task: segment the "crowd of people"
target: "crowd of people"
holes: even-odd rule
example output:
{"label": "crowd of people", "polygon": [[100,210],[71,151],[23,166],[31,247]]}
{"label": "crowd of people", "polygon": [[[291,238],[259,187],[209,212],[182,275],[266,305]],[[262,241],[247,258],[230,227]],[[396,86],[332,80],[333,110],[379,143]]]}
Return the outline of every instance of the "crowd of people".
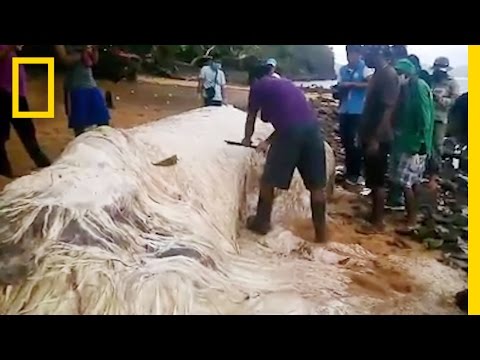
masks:
{"label": "crowd of people", "polygon": [[[440,57],[435,60],[431,74],[422,68],[418,56],[408,53],[405,45],[350,45],[346,47],[348,64],[341,68],[338,85],[334,88],[336,96],[340,101],[340,130],[342,142],[345,149],[345,173],[346,183],[352,185],[363,184],[361,174],[364,174],[367,187],[371,189],[372,210],[368,218],[370,225],[360,231],[364,233],[378,232],[384,230],[384,209],[406,209],[407,217],[406,228],[397,229],[401,233],[409,233],[416,228],[418,187],[422,181],[428,180],[429,187],[432,191],[436,189],[442,162],[443,145],[452,108],[460,94],[457,81],[448,74],[451,69],[448,58]],[[374,73],[369,75],[365,68],[374,69]]]}
{"label": "crowd of people", "polygon": [[[371,191],[371,211],[366,217],[367,225],[357,229],[361,234],[381,233],[384,229],[384,214],[387,207],[406,208],[406,226],[396,229],[400,234],[408,234],[416,229],[419,185],[426,180],[432,193],[436,189],[442,163],[443,142],[446,134],[449,117],[453,112],[466,118],[466,101],[462,100],[463,105],[454,106],[459,95],[459,85],[449,74],[451,67],[447,58],[441,56],[434,61],[431,74],[422,68],[418,56],[408,53],[406,45],[346,45],[348,64],[340,68],[338,84],[333,87],[333,94],[339,101],[339,116],[341,140],[345,150],[345,182],[350,185],[366,185]],[[247,227],[256,233],[265,234],[269,231],[275,188],[288,190],[295,168],[298,168],[306,187],[311,191],[312,219],[318,243],[325,240],[325,154],[322,135],[314,111],[302,92],[292,82],[276,74],[276,61],[271,59],[258,66],[250,75],[250,95],[243,144],[250,147],[257,114],[264,121],[272,124],[275,130],[270,137],[256,146],[258,151],[268,152],[262,178],[256,215],[247,219]],[[458,106],[463,111],[452,111]],[[468,99],[465,94],[460,99]]]}

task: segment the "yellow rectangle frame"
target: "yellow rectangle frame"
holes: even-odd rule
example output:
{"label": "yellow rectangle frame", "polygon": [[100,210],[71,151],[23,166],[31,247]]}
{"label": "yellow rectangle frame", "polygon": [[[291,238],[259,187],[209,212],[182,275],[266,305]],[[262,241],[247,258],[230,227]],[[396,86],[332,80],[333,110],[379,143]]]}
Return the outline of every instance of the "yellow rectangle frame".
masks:
{"label": "yellow rectangle frame", "polygon": [[[54,57],[14,57],[12,60],[12,118],[25,118],[48,119],[54,118],[54,97]],[[19,69],[20,65],[47,65],[47,71],[48,87],[47,92],[48,106],[47,111],[35,111],[21,112],[19,108]]]}

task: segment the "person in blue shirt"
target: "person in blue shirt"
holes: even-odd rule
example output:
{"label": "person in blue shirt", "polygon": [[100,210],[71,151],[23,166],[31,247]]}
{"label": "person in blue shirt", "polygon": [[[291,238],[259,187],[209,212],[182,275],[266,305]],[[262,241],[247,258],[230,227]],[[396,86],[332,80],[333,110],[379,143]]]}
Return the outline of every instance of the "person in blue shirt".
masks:
{"label": "person in blue shirt", "polygon": [[355,185],[359,184],[360,180],[362,161],[362,154],[360,145],[358,139],[358,132],[362,117],[368,83],[371,72],[362,59],[362,45],[346,45],[348,64],[342,67],[339,72],[339,82],[337,88],[337,96],[340,102],[339,114],[341,139],[345,150],[345,169],[346,167],[345,180],[348,185]]}

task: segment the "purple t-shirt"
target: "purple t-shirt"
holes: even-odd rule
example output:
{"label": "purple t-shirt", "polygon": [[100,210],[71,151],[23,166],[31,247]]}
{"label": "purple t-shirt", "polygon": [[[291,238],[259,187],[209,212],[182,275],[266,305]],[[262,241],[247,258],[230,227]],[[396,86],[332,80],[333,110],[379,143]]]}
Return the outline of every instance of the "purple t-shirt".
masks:
{"label": "purple t-shirt", "polygon": [[[10,93],[12,92],[12,58],[17,54],[14,52],[9,52],[6,57],[0,61],[0,89],[4,90]],[[24,65],[19,65],[19,96],[26,97],[27,80]],[[0,45],[0,50],[2,51],[6,49],[9,45]]]}
{"label": "purple t-shirt", "polygon": [[298,88],[288,79],[266,76],[253,84],[250,90],[249,99],[249,112],[256,112],[261,111],[261,116],[263,121],[271,123],[276,130],[283,130],[287,129],[293,125],[315,122],[316,118],[313,110],[303,91]]}

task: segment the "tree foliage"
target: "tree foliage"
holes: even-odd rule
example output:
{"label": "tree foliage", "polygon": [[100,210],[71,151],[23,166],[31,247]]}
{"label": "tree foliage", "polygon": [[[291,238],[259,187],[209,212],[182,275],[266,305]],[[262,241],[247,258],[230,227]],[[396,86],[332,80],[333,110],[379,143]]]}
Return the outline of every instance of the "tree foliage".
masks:
{"label": "tree foliage", "polygon": [[[151,55],[155,66],[169,72],[174,72],[178,62],[194,65],[199,63],[196,61],[207,55],[217,54],[223,58],[223,64],[226,69],[246,70],[260,59],[273,57],[278,61],[280,73],[294,79],[335,79],[334,68],[334,58],[332,50],[326,45],[114,45],[126,51],[137,54],[143,57]],[[27,45],[26,50],[27,56],[53,56],[53,47],[49,45]],[[99,45],[104,48],[111,47],[111,45]]]}
{"label": "tree foliage", "polygon": [[151,52],[157,64],[163,67],[171,67],[177,61],[194,64],[199,59],[206,55],[211,55],[214,53],[222,57],[226,66],[240,70],[244,70],[253,62],[245,59],[265,59],[273,56],[278,61],[279,67],[279,71],[288,76],[294,78],[303,78],[308,79],[312,78],[325,79],[335,78],[334,67],[334,57],[332,49],[326,45],[124,45],[123,47],[129,51],[141,54]]}

